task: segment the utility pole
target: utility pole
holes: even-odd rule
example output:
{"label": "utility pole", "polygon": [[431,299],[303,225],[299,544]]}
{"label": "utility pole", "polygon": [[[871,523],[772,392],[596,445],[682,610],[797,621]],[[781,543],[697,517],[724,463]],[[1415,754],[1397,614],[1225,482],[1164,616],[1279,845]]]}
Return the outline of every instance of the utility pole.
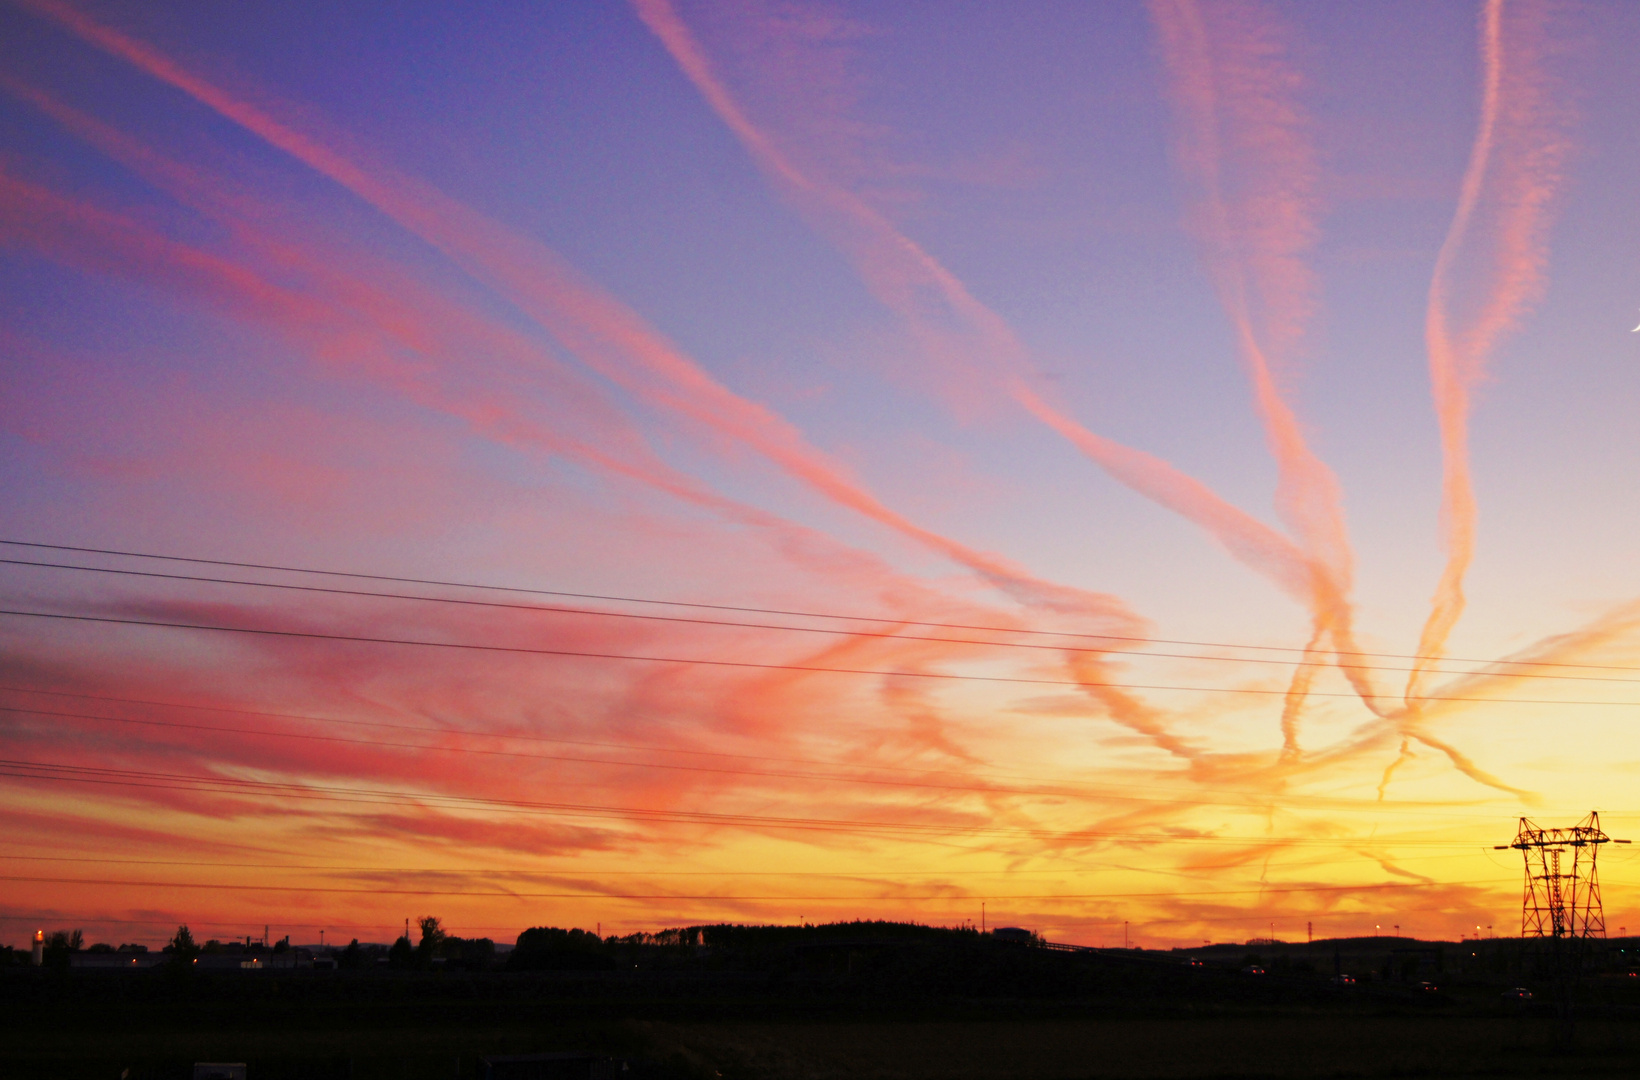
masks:
{"label": "utility pole", "polygon": [[982,934],[986,933],[986,905],[984,901],[982,901]]}
{"label": "utility pole", "polygon": [[1313,921],[1307,921],[1306,925],[1307,935],[1307,944],[1313,944]]}
{"label": "utility pole", "polygon": [[1123,927],[1124,925],[1124,949],[1130,948],[1129,947],[1128,921],[1124,920]]}

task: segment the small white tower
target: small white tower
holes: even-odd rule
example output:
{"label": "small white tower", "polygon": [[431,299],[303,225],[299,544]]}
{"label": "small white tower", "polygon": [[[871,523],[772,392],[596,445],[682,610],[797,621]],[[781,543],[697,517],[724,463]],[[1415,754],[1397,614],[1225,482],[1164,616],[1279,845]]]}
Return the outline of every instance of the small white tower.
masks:
{"label": "small white tower", "polygon": [[36,930],[33,940],[32,949],[31,962],[32,966],[39,967],[43,965],[44,934],[42,930]]}

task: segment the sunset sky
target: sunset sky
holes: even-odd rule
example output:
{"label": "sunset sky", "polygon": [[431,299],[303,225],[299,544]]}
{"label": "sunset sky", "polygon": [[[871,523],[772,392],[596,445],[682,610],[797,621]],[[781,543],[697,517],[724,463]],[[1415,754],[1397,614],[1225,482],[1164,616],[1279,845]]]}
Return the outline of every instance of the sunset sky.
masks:
{"label": "sunset sky", "polygon": [[[1640,5],[1629,3],[861,3],[659,0],[469,5],[0,0],[0,944],[79,926],[91,941],[162,943],[182,921],[198,936],[387,941],[424,913],[458,934],[508,941],[532,924],[628,932],[699,923],[897,919],[1027,926],[1061,942],[1165,946],[1269,936],[1519,932],[1518,817],[1567,826],[1596,809],[1612,836],[1640,836],[1640,72]],[[1612,847],[1601,858],[1608,925],[1640,924],[1640,849]]]}

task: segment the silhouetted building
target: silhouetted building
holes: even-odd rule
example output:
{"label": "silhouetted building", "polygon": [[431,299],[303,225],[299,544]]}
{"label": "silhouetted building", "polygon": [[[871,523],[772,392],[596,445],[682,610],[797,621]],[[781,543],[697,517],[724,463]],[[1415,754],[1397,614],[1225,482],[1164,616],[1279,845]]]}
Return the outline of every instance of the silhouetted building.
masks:
{"label": "silhouetted building", "polygon": [[240,950],[202,953],[197,959],[195,966],[198,970],[291,971],[299,969],[311,969],[314,965],[314,958],[310,950],[299,947],[280,952],[262,950],[250,952]]}

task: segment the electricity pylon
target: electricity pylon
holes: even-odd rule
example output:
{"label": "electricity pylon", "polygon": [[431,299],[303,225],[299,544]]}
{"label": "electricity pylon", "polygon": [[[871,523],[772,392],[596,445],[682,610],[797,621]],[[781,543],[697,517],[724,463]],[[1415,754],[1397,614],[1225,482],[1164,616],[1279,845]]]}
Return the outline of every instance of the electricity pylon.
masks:
{"label": "electricity pylon", "polygon": [[1514,843],[1496,846],[1497,850],[1515,849],[1522,851],[1525,867],[1521,938],[1543,940],[1548,946],[1549,973],[1554,985],[1558,1021],[1552,1039],[1559,1047],[1569,1047],[1573,1037],[1574,1013],[1573,1002],[1583,963],[1584,946],[1588,940],[1605,938],[1605,926],[1597,868],[1599,845],[1630,842],[1610,838],[1601,830],[1597,811],[1569,829],[1544,829],[1522,816]]}
{"label": "electricity pylon", "polygon": [[1496,846],[1498,850],[1515,849],[1523,852],[1525,871],[1521,934],[1523,938],[1576,939],[1605,937],[1605,928],[1597,868],[1598,849],[1601,844],[1630,842],[1609,838],[1600,828],[1598,811],[1569,829],[1544,829],[1522,816],[1514,843]]}

